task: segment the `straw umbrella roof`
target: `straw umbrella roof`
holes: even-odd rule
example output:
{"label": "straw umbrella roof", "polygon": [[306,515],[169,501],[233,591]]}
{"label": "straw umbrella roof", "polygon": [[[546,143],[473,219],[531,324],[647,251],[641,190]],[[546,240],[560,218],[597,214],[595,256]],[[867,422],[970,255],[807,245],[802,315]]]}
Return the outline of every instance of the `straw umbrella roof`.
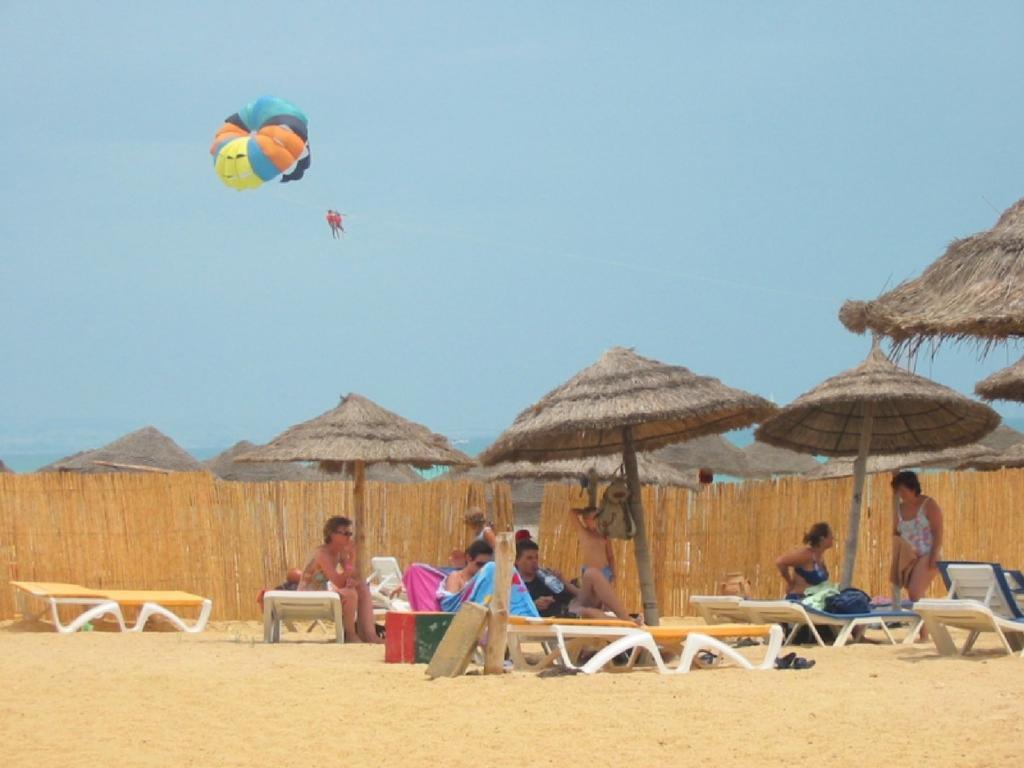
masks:
{"label": "straw umbrella roof", "polygon": [[914,348],[927,339],[960,339],[971,337],[994,340],[1024,335],[1024,198],[1006,210],[992,229],[953,242],[944,254],[927,268],[919,278],[906,281],[872,301],[848,301],[843,304],[838,317],[853,332],[861,333],[868,329]]}
{"label": "straw umbrella roof", "polygon": [[255,444],[243,440],[202,464],[220,479],[231,481],[256,482],[287,481],[310,481],[316,479],[316,471],[300,463],[273,463],[259,464],[236,461],[236,458],[257,448]]}
{"label": "straw umbrella roof", "polygon": [[1024,443],[1020,443],[996,452],[991,455],[980,456],[969,459],[960,464],[958,468],[989,471],[1005,468],[1017,468],[1024,467]]}
{"label": "straw umbrella roof", "polygon": [[637,450],[651,450],[676,442],[747,426],[771,414],[775,406],[762,398],[724,385],[717,379],[698,375],[681,366],[672,366],[638,355],[630,349],[618,347],[606,352],[597,363],[587,368],[519,414],[513,423],[479,458],[484,465],[505,461],[545,461],[624,452],[624,427],[632,427],[632,440]]}
{"label": "straw umbrella roof", "polygon": [[800,475],[815,471],[822,465],[809,455],[782,448],[758,441],[756,441],[742,449],[748,465],[748,477],[770,477],[776,475]]}
{"label": "straw umbrella roof", "polygon": [[873,454],[905,453],[966,445],[976,441],[994,429],[1000,418],[992,409],[949,388],[896,366],[874,345],[866,360],[854,368],[830,378],[794,401],[756,430],[757,439],[783,448],[829,456],[853,456],[857,454],[867,403],[874,404],[874,415],[869,452]]}
{"label": "straw umbrella roof", "polygon": [[150,425],[123,436],[103,447],[74,454],[47,465],[37,471],[70,471],[88,473],[145,471],[145,467],[165,471],[203,471],[202,465],[170,438]]}
{"label": "straw umbrella roof", "polygon": [[446,438],[379,406],[365,397],[353,393],[345,396],[337,407],[315,418],[291,427],[264,446],[238,456],[237,461],[268,462],[314,461],[331,464],[363,461],[367,464],[382,463],[409,464],[423,469],[438,465],[470,465],[474,460],[452,447]]}
{"label": "straw umbrella roof", "polygon": [[695,439],[673,444],[659,449],[650,455],[680,470],[703,470],[742,478],[751,477],[751,469],[747,456],[744,451],[720,435],[707,435]]}
{"label": "straw umbrella roof", "polygon": [[[906,469],[935,468],[955,469],[976,460],[984,461],[1000,455],[998,451],[978,443],[966,446],[933,451],[908,453],[901,455],[877,456],[868,458],[866,468],[867,474],[890,473]],[[805,474],[805,478],[817,480],[852,476],[854,472],[854,460],[849,458],[834,458]]]}
{"label": "straw umbrella roof", "polygon": [[[253,463],[237,461],[236,458],[257,448],[255,444],[243,440],[202,464],[221,480],[251,482],[298,481],[312,482],[345,480],[347,476],[322,471],[314,466],[298,462]],[[367,479],[379,482],[400,483],[418,482],[423,479],[408,465],[374,464],[367,469]]]}
{"label": "straw umbrella roof", "polygon": [[[599,480],[621,479],[622,458],[614,456],[602,456],[583,459],[567,459],[540,463],[526,461],[503,462],[481,469],[480,478],[488,480],[511,480],[532,479],[556,481],[577,479],[588,476],[592,469]],[[648,454],[639,454],[637,458],[640,481],[648,485],[683,487],[699,491],[699,483],[694,472],[681,470]]]}
{"label": "straw umbrella roof", "polygon": [[987,400],[1006,400],[1024,402],[1024,357],[1016,363],[1000,370],[986,378],[976,384],[975,389],[976,394]]}
{"label": "straw umbrella roof", "polygon": [[0,460],[0,474],[7,473],[12,473],[13,475],[13,470],[6,466],[2,460]]}
{"label": "straw umbrella roof", "polygon": [[1010,427],[1004,424],[1000,424],[996,429],[978,441],[982,445],[999,451],[1003,451],[1010,447],[1024,442],[1024,433]]}

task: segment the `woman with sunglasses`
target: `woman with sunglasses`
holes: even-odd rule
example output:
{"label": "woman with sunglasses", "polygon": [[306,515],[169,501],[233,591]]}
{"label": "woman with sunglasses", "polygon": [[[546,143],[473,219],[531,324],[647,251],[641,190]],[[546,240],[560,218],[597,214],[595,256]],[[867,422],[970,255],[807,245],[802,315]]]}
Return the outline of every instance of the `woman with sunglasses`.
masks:
{"label": "woman with sunglasses", "polygon": [[359,638],[362,642],[373,643],[382,642],[377,636],[374,621],[372,596],[366,582],[356,576],[352,521],[344,517],[336,516],[328,519],[324,526],[324,543],[315,549],[302,572],[298,587],[299,591],[333,590],[341,595],[343,619],[346,638]]}
{"label": "woman with sunglasses", "polygon": [[461,597],[468,584],[480,571],[486,565],[493,560],[493,549],[483,538],[472,542],[466,551],[467,562],[466,566],[449,574],[438,586],[437,594],[442,610],[449,611],[457,610],[461,602]]}

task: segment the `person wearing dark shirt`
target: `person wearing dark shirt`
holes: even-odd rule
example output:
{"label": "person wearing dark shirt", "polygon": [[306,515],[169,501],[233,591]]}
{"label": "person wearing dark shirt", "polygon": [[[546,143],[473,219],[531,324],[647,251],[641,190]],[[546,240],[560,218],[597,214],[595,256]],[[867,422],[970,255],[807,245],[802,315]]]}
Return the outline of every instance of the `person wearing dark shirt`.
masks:
{"label": "person wearing dark shirt", "polygon": [[574,586],[563,581],[555,574],[539,567],[539,548],[536,542],[531,539],[517,541],[515,565],[527,588],[541,617],[563,617],[571,615],[569,611],[569,604],[578,591]]}

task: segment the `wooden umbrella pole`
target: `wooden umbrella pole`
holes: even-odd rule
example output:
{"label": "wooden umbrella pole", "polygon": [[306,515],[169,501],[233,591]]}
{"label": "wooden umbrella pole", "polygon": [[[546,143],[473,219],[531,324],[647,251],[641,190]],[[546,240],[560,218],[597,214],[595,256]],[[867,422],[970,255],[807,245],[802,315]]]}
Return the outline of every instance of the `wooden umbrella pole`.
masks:
{"label": "wooden umbrella pole", "polygon": [[640,584],[645,625],[658,626],[659,618],[656,595],[647,539],[642,501],[642,489],[639,479],[636,455],[633,443],[631,426],[623,427],[623,457],[628,485],[630,510],[634,519],[636,530],[634,541],[635,556]]}
{"label": "wooden umbrella pole", "polygon": [[356,564],[356,577],[362,578],[366,561],[365,512],[365,462],[361,460],[353,461],[352,473],[353,481],[353,502],[352,515],[355,534]]}
{"label": "wooden umbrella pole", "polygon": [[484,674],[501,674],[504,670],[504,662],[507,645],[507,629],[511,587],[515,556],[514,533],[504,532],[497,534],[497,548],[495,554],[494,592],[488,615],[488,630],[485,657]]}
{"label": "wooden umbrella pole", "polygon": [[854,484],[844,553],[840,588],[845,589],[851,586],[857,553],[863,489],[866,471],[866,466],[873,429],[874,403],[868,402],[865,406],[860,435],[857,457],[854,464]]}
{"label": "wooden umbrella pole", "polygon": [[593,507],[597,507],[598,483],[598,477],[597,472],[593,469],[591,469],[588,474],[587,482],[588,506]]}

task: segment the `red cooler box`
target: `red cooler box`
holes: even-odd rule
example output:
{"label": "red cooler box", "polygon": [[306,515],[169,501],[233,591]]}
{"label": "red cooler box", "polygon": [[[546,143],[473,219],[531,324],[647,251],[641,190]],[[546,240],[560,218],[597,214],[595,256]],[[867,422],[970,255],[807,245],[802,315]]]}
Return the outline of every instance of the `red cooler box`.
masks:
{"label": "red cooler box", "polygon": [[441,612],[398,612],[388,611],[385,617],[385,662],[390,663],[429,663],[436,649],[452,621],[454,614]]}

